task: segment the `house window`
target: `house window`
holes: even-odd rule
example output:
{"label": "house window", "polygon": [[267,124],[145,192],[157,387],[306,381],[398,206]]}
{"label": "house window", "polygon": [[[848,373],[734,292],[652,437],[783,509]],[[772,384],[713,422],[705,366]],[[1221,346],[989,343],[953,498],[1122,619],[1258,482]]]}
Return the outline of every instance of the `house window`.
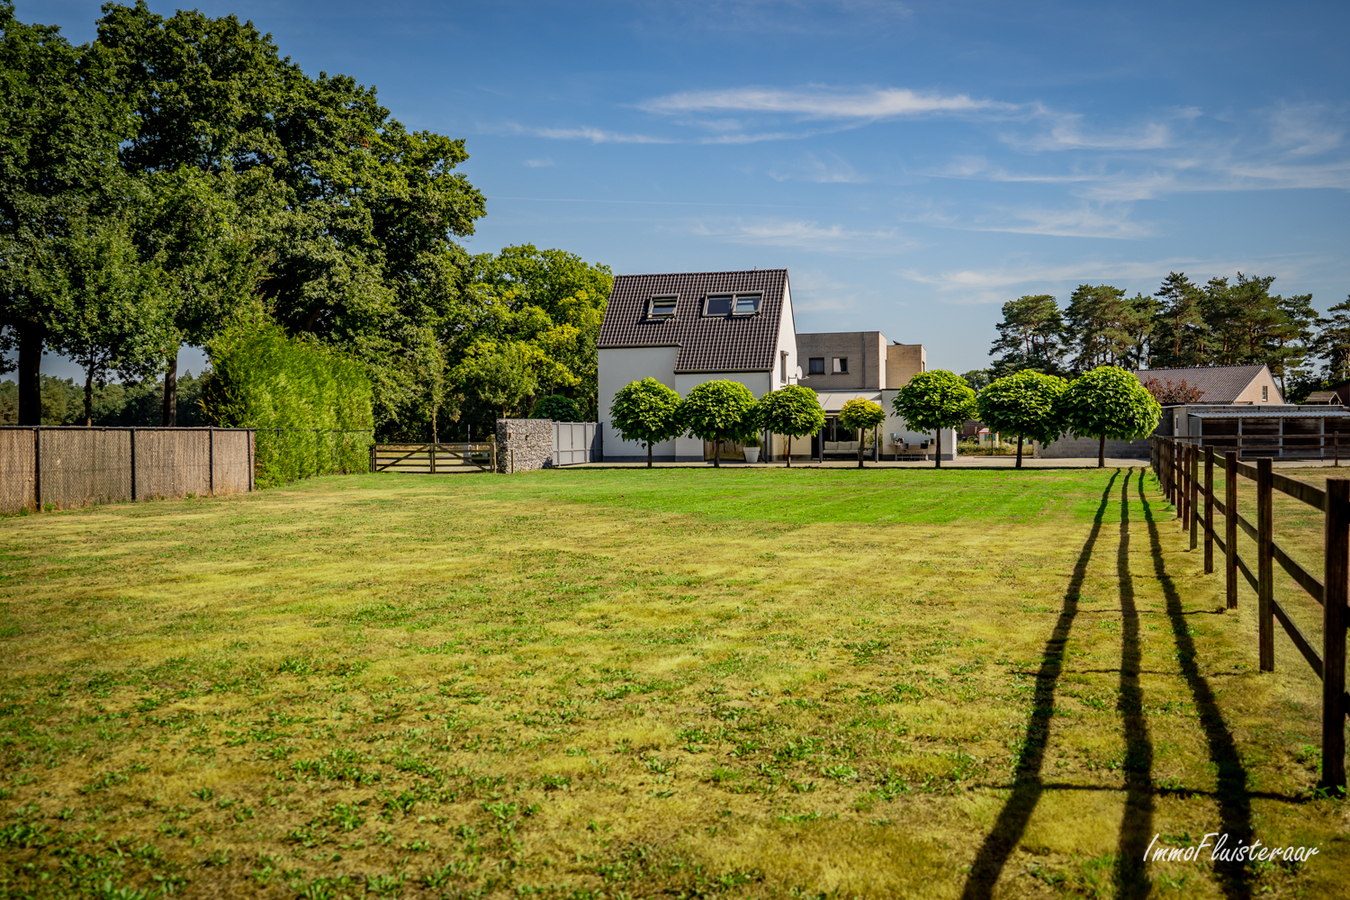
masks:
{"label": "house window", "polygon": [[649,311],[649,317],[656,318],[662,318],[674,316],[677,299],[677,296],[658,296],[651,299]]}
{"label": "house window", "polygon": [[711,295],[706,298],[704,315],[709,316],[722,316],[729,315],[732,310],[734,299],[734,295]]}
{"label": "house window", "polygon": [[1267,402],[1269,398],[1268,395],[1268,386],[1262,386],[1261,391],[1261,398],[1263,402]]}
{"label": "house window", "polygon": [[824,358],[809,358],[808,363],[808,375],[823,375],[825,372],[825,362]]}
{"label": "house window", "polygon": [[762,298],[762,294],[720,294],[708,295],[705,300],[704,316],[752,315],[758,312]]}
{"label": "house window", "polygon": [[750,315],[758,312],[762,296],[759,294],[744,294],[740,295],[736,295],[734,312],[738,315]]}
{"label": "house window", "polygon": [[848,374],[848,359],[845,357],[836,357],[832,359],[831,370],[832,374]]}

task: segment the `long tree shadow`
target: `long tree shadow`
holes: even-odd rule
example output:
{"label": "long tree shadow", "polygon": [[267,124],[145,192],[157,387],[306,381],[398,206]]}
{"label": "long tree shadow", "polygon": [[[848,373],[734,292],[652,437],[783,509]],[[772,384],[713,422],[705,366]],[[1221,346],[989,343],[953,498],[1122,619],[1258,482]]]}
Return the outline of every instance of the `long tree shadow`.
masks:
{"label": "long tree shadow", "polygon": [[1139,618],[1135,602],[1134,584],[1129,563],[1130,539],[1129,491],[1131,475],[1127,475],[1122,485],[1120,535],[1117,564],[1122,621],[1122,641],[1118,707],[1122,715],[1126,744],[1124,771],[1126,797],[1118,843],[1116,874],[1117,895],[1126,898],[1142,898],[1148,895],[1150,887],[1143,858],[1152,836],[1153,804],[1153,749],[1143,706],[1142,689],[1140,685],[1141,651],[1139,636]]}
{"label": "long tree shadow", "polygon": [[[1196,651],[1175,582],[1167,573],[1163,559],[1158,527],[1141,477],[1138,492],[1148,527],[1155,574],[1163,590],[1180,668],[1191,692],[1208,746],[1210,758],[1217,770],[1217,794],[1222,827],[1232,846],[1249,845],[1252,837],[1251,802],[1246,773],[1233,737],[1219,709],[1213,692],[1196,663]],[[1214,866],[1226,897],[1245,898],[1252,896],[1248,869],[1243,863],[1219,861]]]}
{"label": "long tree shadow", "polygon": [[1067,587],[1057,622],[1042,652],[1042,661],[1036,676],[1033,703],[1016,769],[1012,791],[991,831],[986,837],[973,863],[962,892],[962,900],[983,900],[989,898],[1009,857],[1021,838],[1043,790],[1041,773],[1053,710],[1055,689],[1061,670],[1069,633],[1078,611],[1081,590],[1119,472],[1114,472],[1105,488],[1090,532],[1083,546]]}

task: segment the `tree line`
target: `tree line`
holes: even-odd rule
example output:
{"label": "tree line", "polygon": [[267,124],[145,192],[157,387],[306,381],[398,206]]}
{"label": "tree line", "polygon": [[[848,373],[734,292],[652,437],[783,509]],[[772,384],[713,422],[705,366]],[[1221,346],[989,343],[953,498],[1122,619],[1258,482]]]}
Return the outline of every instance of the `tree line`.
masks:
{"label": "tree line", "polygon": [[[1137,378],[1120,367],[1107,364],[1090,369],[1072,380],[1027,369],[992,380],[977,394],[966,378],[945,370],[931,370],[913,375],[892,399],[892,411],[918,432],[935,432],[935,467],[941,467],[941,430],[955,428],[977,416],[992,429],[1018,438],[1016,468],[1022,468],[1024,438],[1046,444],[1067,433],[1098,438],[1098,467],[1104,466],[1106,439],[1133,439],[1152,433],[1161,418],[1161,405]],[[683,398],[673,389],[650,377],[624,385],[613,397],[609,421],[623,440],[644,444],[649,468],[653,465],[653,445],[687,435],[714,443],[714,465],[720,467],[721,443],[735,440],[756,447],[760,431],[787,437],[784,464],[791,466],[791,440],[819,434],[828,419],[815,391],[800,385],[786,385],[757,399],[745,385],[731,380],[713,380],[697,385]],[[840,427],[858,432],[858,467],[863,468],[864,434],[882,424],[888,416],[882,406],[861,397],[847,401],[836,416]]]}
{"label": "tree line", "polygon": [[0,349],[16,356],[19,422],[42,422],[41,355],[52,350],[72,358],[84,370],[84,422],[93,422],[96,391],[115,374],[125,382],[161,381],[161,424],[178,423],[177,354],[182,344],[208,347],[239,320],[271,319],[289,335],[335,347],[369,371],[377,432],[386,437],[424,438],[446,423],[468,424],[530,409],[537,397],[552,394],[572,399],[595,416],[596,338],[611,284],[610,271],[567,252],[523,245],[471,256],[461,244],[487,210],[484,196],[456,169],[469,159],[464,140],[403,127],[369,87],[346,75],[307,75],[251,23],[184,10],[165,18],[137,5],[105,4],[93,42],[73,46],[55,27],[19,22],[11,0],[0,0]]}
{"label": "tree line", "polygon": [[1183,273],[1171,272],[1154,294],[1127,297],[1123,290],[1109,285],[1079,285],[1063,309],[1053,295],[1030,295],[1005,303],[990,354],[994,359],[989,369],[968,373],[977,382],[1024,370],[1072,376],[1105,364],[1133,370],[1266,363],[1287,398],[1301,399],[1321,386],[1350,378],[1350,299],[1333,307],[1322,317],[1313,309],[1311,293],[1285,297],[1273,291],[1273,276],[1213,277],[1200,286]]}

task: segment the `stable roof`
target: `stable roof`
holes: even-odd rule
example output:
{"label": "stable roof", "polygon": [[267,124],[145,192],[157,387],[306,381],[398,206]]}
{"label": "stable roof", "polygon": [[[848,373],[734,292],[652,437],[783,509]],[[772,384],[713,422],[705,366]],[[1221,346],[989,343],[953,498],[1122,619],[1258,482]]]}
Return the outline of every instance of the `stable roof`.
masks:
{"label": "stable roof", "polygon": [[1232,403],[1267,367],[1263,364],[1244,365],[1151,369],[1141,370],[1135,373],[1142,383],[1151,378],[1162,382],[1171,381],[1174,385],[1183,382],[1204,392],[1197,402],[1208,403]]}
{"label": "stable roof", "polygon": [[[748,271],[641,275],[623,275],[615,277],[598,340],[598,349],[658,347],[678,347],[675,373],[768,371],[774,368],[784,301],[788,291],[788,276],[786,268]],[[705,315],[705,301],[710,295],[761,294],[758,310],[751,314]],[[651,300],[661,297],[676,297],[673,315],[651,315]]]}

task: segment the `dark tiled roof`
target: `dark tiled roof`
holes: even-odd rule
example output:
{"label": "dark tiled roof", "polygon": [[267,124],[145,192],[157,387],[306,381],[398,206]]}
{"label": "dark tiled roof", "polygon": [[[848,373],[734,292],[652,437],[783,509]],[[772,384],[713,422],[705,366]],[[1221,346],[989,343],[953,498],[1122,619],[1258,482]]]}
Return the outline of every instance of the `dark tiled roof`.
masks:
{"label": "dark tiled roof", "polygon": [[[679,346],[675,372],[762,371],[773,369],[784,297],[788,283],[787,269],[753,271],[616,276],[598,338],[598,348]],[[709,293],[758,292],[764,295],[757,315],[703,317],[703,300]],[[675,315],[662,319],[647,318],[648,304],[652,296],[677,295]]]}
{"label": "dark tiled roof", "polygon": [[1198,403],[1231,403],[1266,367],[1262,364],[1141,370],[1135,374],[1142,382],[1152,378],[1162,383],[1168,381],[1177,384],[1184,380],[1187,384],[1204,392]]}

